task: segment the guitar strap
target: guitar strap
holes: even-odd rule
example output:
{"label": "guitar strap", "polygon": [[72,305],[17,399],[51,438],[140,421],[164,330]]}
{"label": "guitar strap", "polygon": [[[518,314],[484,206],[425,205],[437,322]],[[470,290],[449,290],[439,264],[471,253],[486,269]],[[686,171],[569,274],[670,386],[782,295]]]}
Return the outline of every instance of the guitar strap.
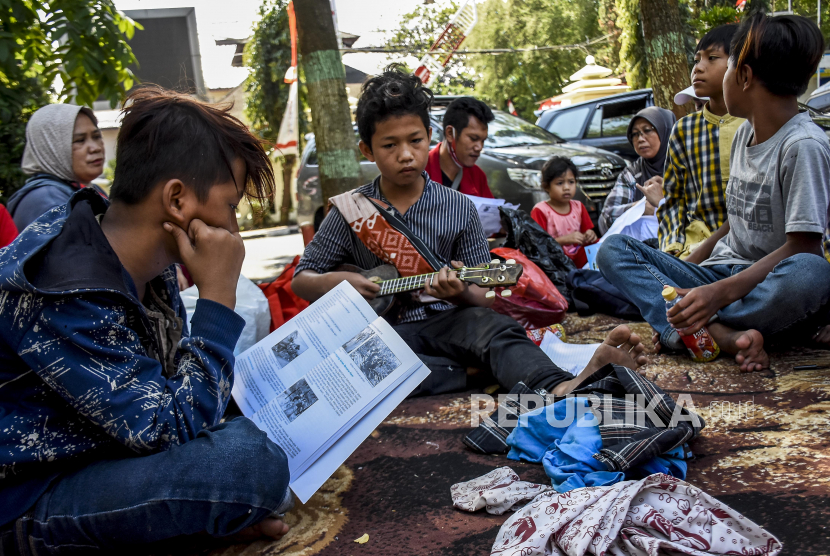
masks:
{"label": "guitar strap", "polygon": [[379,200],[369,198],[356,191],[352,191],[330,198],[329,203],[336,207],[360,241],[374,254],[385,263],[395,266],[401,276],[410,276],[435,272],[444,266],[429,248],[388,205]]}

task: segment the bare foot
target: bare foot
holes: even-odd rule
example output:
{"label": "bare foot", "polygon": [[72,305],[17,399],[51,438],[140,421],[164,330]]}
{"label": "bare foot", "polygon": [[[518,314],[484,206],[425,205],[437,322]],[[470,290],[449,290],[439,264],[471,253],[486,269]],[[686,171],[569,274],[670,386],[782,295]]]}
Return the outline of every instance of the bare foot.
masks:
{"label": "bare foot", "polygon": [[284,523],[281,519],[273,517],[267,517],[258,524],[248,527],[237,533],[232,537],[234,541],[243,542],[247,542],[259,539],[263,537],[269,537],[274,539],[278,539],[285,535],[290,529],[288,525]]}
{"label": "bare foot", "polygon": [[654,346],[653,353],[658,354],[660,353],[662,346],[660,339],[660,334],[655,330],[653,330],[652,338],[652,342]]}
{"label": "bare foot", "polygon": [[607,364],[616,364],[634,370],[647,363],[647,358],[643,353],[646,347],[641,343],[639,335],[632,333],[628,326],[620,325],[610,332],[603,343],[598,347],[589,363],[585,368],[576,378],[557,385],[554,389],[553,394],[558,396],[567,394],[579,386],[584,379]]}
{"label": "bare foot", "polygon": [[739,365],[742,372],[753,372],[769,368],[769,357],[763,348],[764,338],[758,330],[737,331],[719,323],[713,323],[708,327],[710,332],[722,350],[735,356],[735,360]]}

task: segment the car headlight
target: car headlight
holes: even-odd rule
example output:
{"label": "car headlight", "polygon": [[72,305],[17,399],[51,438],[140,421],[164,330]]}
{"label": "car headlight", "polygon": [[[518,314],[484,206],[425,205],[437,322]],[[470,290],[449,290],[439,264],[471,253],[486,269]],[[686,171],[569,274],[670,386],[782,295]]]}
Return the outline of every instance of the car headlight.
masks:
{"label": "car headlight", "polygon": [[541,171],[537,170],[514,168],[508,168],[507,173],[511,180],[529,189],[537,190],[541,190]]}

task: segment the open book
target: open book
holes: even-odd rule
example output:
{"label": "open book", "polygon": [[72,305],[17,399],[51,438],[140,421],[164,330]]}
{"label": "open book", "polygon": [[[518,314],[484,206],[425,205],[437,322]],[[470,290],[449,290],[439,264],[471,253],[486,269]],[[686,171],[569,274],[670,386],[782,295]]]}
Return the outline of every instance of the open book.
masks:
{"label": "open book", "polygon": [[292,491],[304,504],[363,441],[430,372],[386,321],[378,317],[366,301],[349,283],[344,281],[291,320],[236,358],[233,396],[245,416],[249,418],[284,450],[288,459]]}

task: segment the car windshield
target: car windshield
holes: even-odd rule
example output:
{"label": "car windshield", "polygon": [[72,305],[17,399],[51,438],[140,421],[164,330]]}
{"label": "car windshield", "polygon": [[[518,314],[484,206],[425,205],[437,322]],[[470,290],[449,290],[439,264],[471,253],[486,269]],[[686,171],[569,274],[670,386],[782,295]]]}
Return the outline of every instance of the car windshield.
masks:
{"label": "car windshield", "polygon": [[486,148],[497,148],[536,145],[565,142],[564,140],[536,125],[504,112],[498,111],[493,111],[495,118],[488,126],[488,137],[485,143]]}

